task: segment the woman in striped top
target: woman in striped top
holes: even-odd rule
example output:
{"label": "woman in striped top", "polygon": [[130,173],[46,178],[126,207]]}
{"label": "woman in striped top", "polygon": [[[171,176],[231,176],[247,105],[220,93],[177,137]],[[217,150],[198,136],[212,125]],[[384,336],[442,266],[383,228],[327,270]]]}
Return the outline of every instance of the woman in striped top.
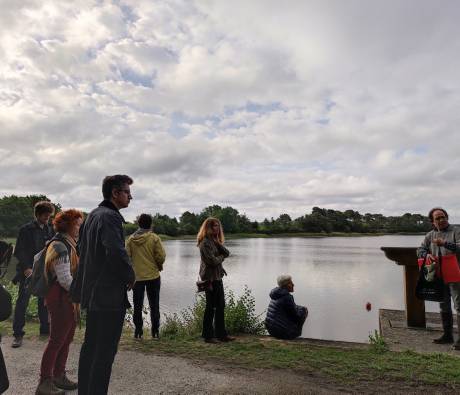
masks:
{"label": "woman in striped top", "polygon": [[58,213],[53,221],[54,228],[57,233],[55,237],[47,247],[45,262],[45,271],[52,284],[45,299],[50,319],[50,334],[48,343],[44,351],[41,364],[40,383],[36,391],[36,395],[53,394],[65,394],[64,390],[70,391],[77,388],[78,384],[67,378],[65,369],[69,350],[69,346],[73,339],[77,321],[79,317],[79,306],[72,304],[69,295],[69,290],[78,265],[78,257],[76,249],[76,242],[78,238],[79,229],[83,221],[83,213],[77,210],[69,209]]}

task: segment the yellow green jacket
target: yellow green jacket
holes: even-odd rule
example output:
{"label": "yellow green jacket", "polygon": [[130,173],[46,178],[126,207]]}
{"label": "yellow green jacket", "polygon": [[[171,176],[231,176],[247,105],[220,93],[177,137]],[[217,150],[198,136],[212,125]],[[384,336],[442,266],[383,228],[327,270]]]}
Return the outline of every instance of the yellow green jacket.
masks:
{"label": "yellow green jacket", "polygon": [[166,254],[160,239],[158,235],[148,230],[139,229],[126,240],[126,250],[132,261],[136,279],[136,281],[143,281],[155,279],[159,277],[162,270]]}

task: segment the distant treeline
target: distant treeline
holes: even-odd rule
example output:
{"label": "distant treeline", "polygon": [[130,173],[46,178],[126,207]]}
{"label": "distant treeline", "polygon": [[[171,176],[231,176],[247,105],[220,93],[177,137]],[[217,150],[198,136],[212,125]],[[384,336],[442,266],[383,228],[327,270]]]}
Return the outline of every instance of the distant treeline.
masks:
{"label": "distant treeline", "polygon": [[[311,214],[306,214],[293,220],[288,214],[282,214],[277,218],[266,219],[260,222],[251,220],[244,214],[240,214],[236,208],[213,205],[204,209],[198,214],[187,211],[177,218],[161,214],[152,214],[154,218],[154,229],[156,233],[172,236],[191,235],[196,235],[200,226],[204,219],[210,216],[219,218],[222,223],[225,233],[256,233],[272,235],[276,234],[303,233],[322,233],[326,234],[335,232],[352,233],[412,233],[425,232],[431,229],[431,225],[427,217],[420,214],[407,213],[401,216],[392,216],[386,217],[380,214],[361,214],[357,211],[351,210],[342,211],[313,207]],[[37,200],[47,200],[47,196],[39,195],[34,195],[22,197],[13,195],[0,198],[0,237],[16,237],[20,226],[31,219],[33,206]],[[136,223],[127,223],[124,228],[127,235],[133,233],[137,228]],[[56,203],[56,209],[60,210],[61,206]]]}
{"label": "distant treeline", "polygon": [[[50,200],[44,195],[37,195],[19,196],[11,195],[0,198],[0,237],[16,237],[20,226],[30,221],[33,217],[33,208],[36,202],[43,200]],[[59,204],[54,204],[57,212],[62,208]]]}

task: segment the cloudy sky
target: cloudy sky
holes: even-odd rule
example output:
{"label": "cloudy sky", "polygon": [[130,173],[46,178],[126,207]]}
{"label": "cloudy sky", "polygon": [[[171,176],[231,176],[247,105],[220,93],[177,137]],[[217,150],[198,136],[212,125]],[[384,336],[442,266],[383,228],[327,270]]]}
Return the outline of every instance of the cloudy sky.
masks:
{"label": "cloudy sky", "polygon": [[398,216],[406,212],[425,212],[434,205],[444,205],[460,223],[460,145],[456,134],[460,124],[460,3],[456,1],[387,0],[383,1],[233,0],[166,1],[138,0],[97,1],[0,0],[0,195],[43,193],[64,206],[91,210],[100,200],[100,182],[106,174],[125,173],[134,177],[133,201],[124,214],[130,220],[141,211],[177,216],[185,210],[198,211],[211,204],[231,205],[255,220],[287,213],[294,217],[309,213],[314,206]]}

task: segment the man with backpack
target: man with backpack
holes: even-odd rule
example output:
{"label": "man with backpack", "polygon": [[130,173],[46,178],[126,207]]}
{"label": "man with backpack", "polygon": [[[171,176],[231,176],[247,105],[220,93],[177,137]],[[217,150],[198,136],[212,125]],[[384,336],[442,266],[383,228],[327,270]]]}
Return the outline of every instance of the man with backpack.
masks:
{"label": "man with backpack", "polygon": [[[14,313],[13,324],[13,333],[14,339],[12,345],[13,348],[21,347],[23,341],[26,310],[28,306],[30,298],[30,294],[26,288],[26,278],[30,276],[32,271],[34,255],[41,251],[45,246],[46,242],[52,238],[54,234],[53,228],[49,225],[49,219],[54,213],[55,209],[53,204],[47,201],[40,201],[35,204],[34,209],[35,220],[24,225],[20,228],[14,252],[14,256],[18,259],[17,269],[17,273],[13,280],[13,284],[19,284],[19,290]],[[40,335],[49,335],[48,313],[43,298],[38,297],[38,312],[40,323]]]}
{"label": "man with backpack", "polygon": [[126,310],[130,306],[127,296],[127,290],[133,287],[135,280],[134,272],[125,248],[124,234],[122,225],[124,221],[119,210],[128,207],[131,199],[130,186],[134,181],[126,175],[105,176],[102,184],[103,200],[98,207],[91,212],[80,229],[79,246],[80,259],[76,278],[71,286],[71,293],[73,301],[81,304],[81,309],[87,309],[85,338],[80,353],[78,373],[79,395],[94,394],[107,394],[112,368],[122,331]]}

